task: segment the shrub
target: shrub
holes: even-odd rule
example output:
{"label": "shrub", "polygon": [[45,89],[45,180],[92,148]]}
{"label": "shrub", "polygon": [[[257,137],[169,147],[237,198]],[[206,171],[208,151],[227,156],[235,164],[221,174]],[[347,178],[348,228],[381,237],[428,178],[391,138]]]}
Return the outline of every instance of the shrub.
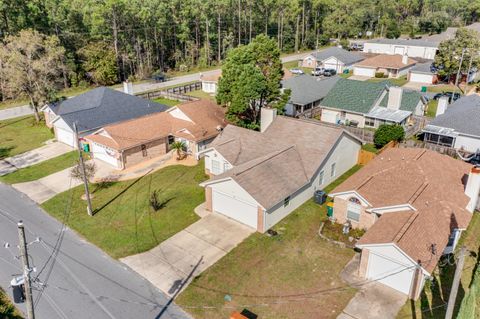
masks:
{"label": "shrub", "polygon": [[384,76],[384,72],[375,72],[375,78],[383,78]]}
{"label": "shrub", "polygon": [[374,138],[374,143],[377,149],[381,148],[391,141],[400,141],[404,139],[405,133],[403,127],[399,125],[391,125],[383,124],[375,131]]}

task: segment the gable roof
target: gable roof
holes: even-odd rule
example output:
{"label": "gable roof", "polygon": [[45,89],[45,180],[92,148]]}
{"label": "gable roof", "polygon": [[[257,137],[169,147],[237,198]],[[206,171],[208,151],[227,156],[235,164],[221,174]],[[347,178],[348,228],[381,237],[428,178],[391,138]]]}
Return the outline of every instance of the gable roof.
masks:
{"label": "gable roof", "polygon": [[417,61],[409,57],[406,64],[402,63],[403,56],[398,54],[393,55],[385,54],[379,54],[379,55],[369,58],[359,62],[354,66],[362,67],[381,68],[398,69],[402,69],[411,66],[416,65]]}
{"label": "gable roof", "polygon": [[427,61],[429,62],[421,63],[417,63],[411,70],[411,72],[417,73],[430,74],[435,74],[435,73],[431,71],[432,61]]}
{"label": "gable roof", "polygon": [[350,111],[365,114],[370,111],[385,89],[388,82],[385,81],[381,82],[374,82],[350,80],[341,78],[330,91],[322,101],[321,105],[325,107],[329,107],[337,109]]}
{"label": "gable roof", "polygon": [[377,43],[381,44],[398,45],[412,46],[429,47],[435,48],[439,46],[439,42],[433,41],[429,41],[418,39],[395,39],[381,38],[379,39],[375,39],[364,42],[367,43]]}
{"label": "gable roof", "polygon": [[73,130],[73,123],[76,122],[79,132],[84,132],[99,128],[106,125],[136,118],[150,114],[164,111],[169,108],[165,105],[131,95],[105,87],[99,87],[79,95],[50,106],[50,108],[55,114],[63,119],[69,127]]}
{"label": "gable roof", "polygon": [[[429,150],[402,148],[394,148],[385,151],[360,170],[334,189],[331,194],[351,191],[355,191],[368,201],[375,208],[409,204],[414,207],[416,211],[402,212],[392,212],[384,213],[359,241],[358,245],[394,243],[414,260],[422,262],[422,267],[430,272],[435,266],[438,259],[447,245],[450,232],[455,228],[463,229],[467,227],[472,215],[466,209],[469,198],[464,192],[464,176],[469,172],[471,165],[444,155]],[[433,255],[431,249],[433,243],[438,253]]]}
{"label": "gable roof", "polygon": [[445,128],[454,129],[456,132],[480,137],[480,96],[473,94],[467,96],[463,96],[459,99],[450,105],[448,107],[444,114],[439,115],[428,124],[425,130],[428,130],[429,126],[433,126]]}
{"label": "gable roof", "polygon": [[[185,103],[173,108],[166,112],[162,112],[106,126],[100,131],[85,137],[85,139],[95,142],[120,151],[171,135],[178,137],[186,138],[191,141],[200,141],[215,137],[218,133],[217,126],[225,127],[226,123],[224,119],[224,109],[209,100],[199,100]],[[171,111],[178,108],[182,113],[182,118],[174,116]]]}
{"label": "gable roof", "polygon": [[290,101],[291,103],[300,105],[304,105],[318,101],[325,97],[334,85],[336,84],[340,77],[336,76],[328,78],[319,78],[304,74],[304,75],[295,76],[282,81],[282,87],[291,90]]}
{"label": "gable roof", "polygon": [[200,78],[201,81],[212,82],[218,82],[222,74],[222,70],[220,68],[219,70],[215,70],[208,72],[207,70],[207,74],[202,74]]}
{"label": "gable roof", "polygon": [[[414,112],[419,102],[422,101],[422,96],[419,92],[412,90],[410,90],[402,89],[402,95],[401,104],[399,109],[403,111]],[[387,107],[388,103],[388,94],[380,101],[379,106]]]}
{"label": "gable roof", "polygon": [[346,134],[343,129],[334,127],[326,126],[316,122],[301,120],[282,116],[278,116],[264,133],[254,131],[229,125],[224,130],[213,142],[211,146],[233,165],[232,169],[214,177],[207,183],[227,178],[233,179],[252,196],[261,205],[267,210],[282,201],[296,191],[310,182],[323,162],[339,139]]}
{"label": "gable roof", "polygon": [[317,61],[322,61],[327,59],[333,57],[337,58],[338,60],[346,65],[350,65],[354,63],[358,62],[364,59],[363,54],[356,52],[351,52],[339,47],[332,47],[319,51],[317,51],[311,54]]}

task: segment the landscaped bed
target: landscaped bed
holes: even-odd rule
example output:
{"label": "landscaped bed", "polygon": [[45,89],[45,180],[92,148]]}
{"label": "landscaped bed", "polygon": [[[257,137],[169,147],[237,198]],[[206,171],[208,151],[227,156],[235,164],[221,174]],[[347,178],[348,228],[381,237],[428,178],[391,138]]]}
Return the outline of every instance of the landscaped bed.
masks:
{"label": "landscaped bed", "polygon": [[4,176],[0,176],[0,181],[8,184],[12,184],[32,181],[37,180],[41,178],[75,165],[77,163],[78,153],[77,151],[72,151],[67,153],[35,165],[30,166],[26,168],[20,169],[14,172]]}
{"label": "landscaped bed", "polygon": [[54,137],[53,133],[42,123],[36,124],[33,116],[27,116],[23,117],[0,121],[0,159],[16,155],[42,146],[44,142]]}
{"label": "landscaped bed", "polygon": [[[175,301],[197,318],[227,318],[233,310],[241,311],[246,308],[262,318],[336,318],[357,291],[341,281],[339,274],[345,265],[354,255],[353,250],[339,247],[330,243],[319,237],[318,232],[320,224],[326,220],[326,205],[321,206],[309,200],[274,227],[278,234],[272,237],[257,233],[253,234],[218,262],[195,279],[190,285]],[[327,193],[360,168],[356,167],[326,188]]]}
{"label": "landscaped bed", "polygon": [[[56,196],[42,205],[45,210],[61,221],[66,220],[68,226],[115,258],[119,258],[149,250],[199,219],[194,212],[194,208],[204,201],[204,191],[198,184],[205,179],[203,161],[197,165],[192,167],[179,165],[166,167],[156,172],[135,180],[91,185],[91,189],[93,193],[93,207],[96,211],[93,217],[87,215],[86,202],[80,198],[83,193],[83,185]],[[151,194],[157,189],[157,202],[162,208],[157,211],[153,210],[150,205]],[[70,198],[72,198],[71,209],[69,204]]]}
{"label": "landscaped bed", "polygon": [[4,291],[0,287],[0,318],[5,319],[21,319],[23,318],[20,313],[12,304],[7,296]]}

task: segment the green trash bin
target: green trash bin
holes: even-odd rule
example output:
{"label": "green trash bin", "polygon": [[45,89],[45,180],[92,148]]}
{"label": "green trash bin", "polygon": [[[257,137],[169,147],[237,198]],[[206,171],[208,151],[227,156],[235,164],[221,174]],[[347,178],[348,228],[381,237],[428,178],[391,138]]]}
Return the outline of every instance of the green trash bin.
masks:
{"label": "green trash bin", "polygon": [[421,88],[421,92],[427,92],[427,87],[426,86],[422,86]]}
{"label": "green trash bin", "polygon": [[83,144],[83,151],[87,153],[91,152],[90,151],[90,149],[89,144]]}
{"label": "green trash bin", "polygon": [[327,202],[327,216],[329,217],[333,217],[333,202],[329,202],[328,204]]}

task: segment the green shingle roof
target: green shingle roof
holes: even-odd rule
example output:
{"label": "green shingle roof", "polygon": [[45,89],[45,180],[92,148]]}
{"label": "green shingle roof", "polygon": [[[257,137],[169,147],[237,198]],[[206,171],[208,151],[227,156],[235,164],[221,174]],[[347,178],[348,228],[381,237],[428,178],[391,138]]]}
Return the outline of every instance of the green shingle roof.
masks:
{"label": "green shingle roof", "polygon": [[[400,110],[409,111],[413,113],[415,110],[418,104],[421,99],[421,94],[417,92],[413,91],[405,91],[404,89],[402,96]],[[387,107],[388,99],[388,93],[382,100],[379,105],[380,106]]]}
{"label": "green shingle roof", "polygon": [[365,114],[369,112],[379,98],[388,83],[387,81],[379,82],[357,81],[358,80],[339,79],[339,80],[322,101],[321,105],[325,107],[329,107],[337,109]]}

